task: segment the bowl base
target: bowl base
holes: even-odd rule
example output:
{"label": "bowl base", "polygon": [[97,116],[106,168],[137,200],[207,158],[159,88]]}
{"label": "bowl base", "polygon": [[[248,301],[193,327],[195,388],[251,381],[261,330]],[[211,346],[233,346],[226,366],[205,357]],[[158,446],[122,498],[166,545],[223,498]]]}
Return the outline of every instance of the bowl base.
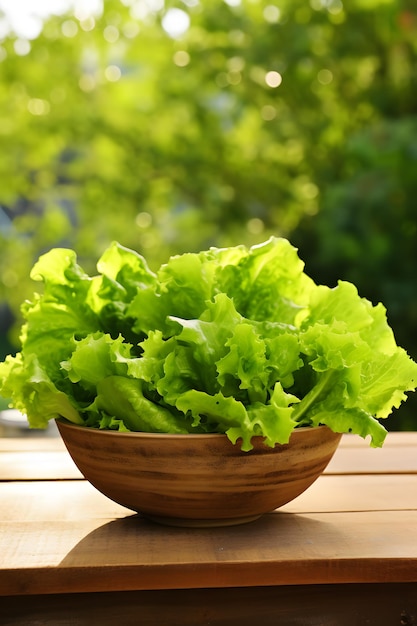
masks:
{"label": "bowl base", "polygon": [[232,526],[248,523],[256,520],[260,518],[262,514],[251,515],[231,518],[203,519],[184,518],[174,517],[170,517],[145,514],[141,513],[142,516],[147,519],[162,525],[188,528],[208,528]]}

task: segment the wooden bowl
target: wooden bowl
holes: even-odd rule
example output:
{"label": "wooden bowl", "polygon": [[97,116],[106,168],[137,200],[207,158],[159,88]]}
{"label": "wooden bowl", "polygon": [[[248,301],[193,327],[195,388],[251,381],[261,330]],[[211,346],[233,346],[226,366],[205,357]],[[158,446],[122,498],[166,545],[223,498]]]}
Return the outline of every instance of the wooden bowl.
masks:
{"label": "wooden bowl", "polygon": [[73,460],[86,479],[97,489],[112,500],[157,522],[177,526],[203,527],[232,525],[251,521],[289,502],[306,490],[321,474],[334,454],[341,437],[324,426],[313,428],[299,428],[294,431],[288,444],[271,448],[264,445],[261,438],[253,438],[254,449],[249,452],[241,452],[239,445],[234,445],[222,434],[183,435],[142,433],[125,433],[88,428],[74,425],[60,419],[57,424],[61,436]]}

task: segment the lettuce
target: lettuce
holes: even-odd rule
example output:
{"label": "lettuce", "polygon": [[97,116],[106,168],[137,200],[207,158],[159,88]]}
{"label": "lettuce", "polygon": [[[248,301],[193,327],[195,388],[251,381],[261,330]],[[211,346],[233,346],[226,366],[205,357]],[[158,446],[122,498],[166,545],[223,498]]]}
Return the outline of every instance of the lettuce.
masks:
{"label": "lettuce", "polygon": [[44,428],[50,419],[61,417],[87,427],[132,431],[183,433],[226,433],[231,441],[250,451],[253,436],[262,436],[268,446],[287,443],[295,428],[325,424],[338,433],[352,432],[369,439],[372,446],[382,446],[387,431],[381,423],[417,386],[417,364],[396,343],[382,304],[374,305],[359,295],[354,285],[341,280],[335,288],[317,285],[306,273],[295,248],[284,238],[272,238],[259,246],[219,248],[172,257],[154,273],[141,255],[114,242],[98,260],[96,276],[88,276],[78,264],[75,251],[57,248],[40,257],[30,276],[44,287],[22,306],[24,319],[20,352],[0,363],[0,393],[26,415],[31,427]]}

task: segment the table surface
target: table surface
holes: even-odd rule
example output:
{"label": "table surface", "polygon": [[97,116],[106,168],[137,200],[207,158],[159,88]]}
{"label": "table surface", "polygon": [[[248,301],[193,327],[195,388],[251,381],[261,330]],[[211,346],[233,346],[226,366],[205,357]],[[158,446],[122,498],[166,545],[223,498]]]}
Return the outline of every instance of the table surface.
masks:
{"label": "table surface", "polygon": [[59,438],[0,438],[0,612],[4,625],[72,624],[137,624],[139,610],[142,624],[187,625],[263,624],[360,625],[417,624],[417,433],[389,433],[383,449],[373,449],[358,436],[344,435],[337,451],[324,474],[307,491],[292,502],[254,522],[234,527],[206,529],[185,529],[160,526],[107,499],[82,478]]}
{"label": "table surface", "polygon": [[127,590],[233,587],[350,583],[417,582],[417,433],[389,433],[383,449],[373,449],[358,436],[343,436],[340,446],[325,472],[307,491],[292,502],[252,523],[234,527],[209,529],[186,529],[165,527],[147,521],[131,511],[110,501],[81,477],[59,438],[0,439],[0,595],[46,594]]}

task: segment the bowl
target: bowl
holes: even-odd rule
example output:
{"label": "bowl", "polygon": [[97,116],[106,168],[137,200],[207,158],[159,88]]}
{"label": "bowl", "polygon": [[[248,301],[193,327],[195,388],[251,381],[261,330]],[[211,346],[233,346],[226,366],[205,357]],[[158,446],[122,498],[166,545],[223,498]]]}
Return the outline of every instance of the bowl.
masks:
{"label": "bowl", "polygon": [[97,489],[110,499],[156,522],[173,526],[196,527],[225,526],[250,522],[294,499],[308,488],[321,474],[334,454],[341,437],[325,426],[297,428],[293,431],[289,443],[272,448],[265,445],[260,437],[253,438],[254,449],[243,453],[238,444],[234,446],[224,434],[183,434],[125,433],[77,426],[59,418],[57,426],[69,453],[84,477]]}

